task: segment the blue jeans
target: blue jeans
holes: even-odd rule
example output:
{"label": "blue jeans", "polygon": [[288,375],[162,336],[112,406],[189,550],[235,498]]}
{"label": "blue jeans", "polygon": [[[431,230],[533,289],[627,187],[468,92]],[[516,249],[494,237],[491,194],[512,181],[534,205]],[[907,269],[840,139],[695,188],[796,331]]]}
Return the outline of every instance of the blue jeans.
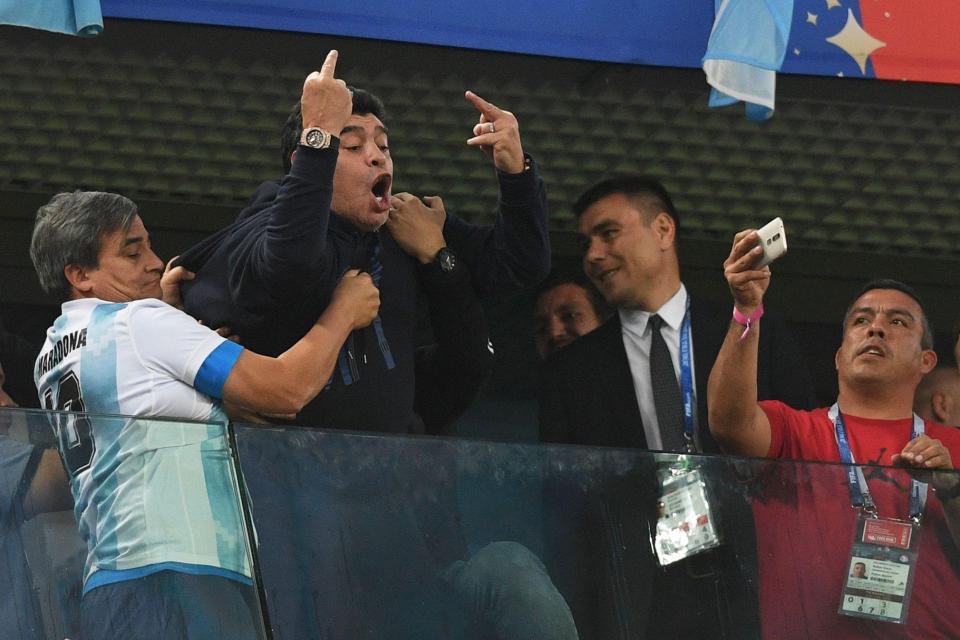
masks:
{"label": "blue jeans", "polygon": [[499,640],[577,640],[578,634],[570,609],[560,593],[553,584],[541,560],[523,545],[515,542],[502,541],[487,544],[466,561],[455,561],[441,573],[441,579],[453,589],[455,599],[465,608],[478,626],[484,630],[483,637],[493,637]]}

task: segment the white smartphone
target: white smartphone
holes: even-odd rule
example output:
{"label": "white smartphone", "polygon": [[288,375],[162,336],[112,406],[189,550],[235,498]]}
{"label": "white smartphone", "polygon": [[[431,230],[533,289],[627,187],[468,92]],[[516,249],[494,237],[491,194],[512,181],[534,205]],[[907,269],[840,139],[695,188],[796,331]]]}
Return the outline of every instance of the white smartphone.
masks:
{"label": "white smartphone", "polygon": [[757,232],[760,239],[760,244],[763,248],[763,254],[757,263],[756,268],[761,268],[769,264],[787,252],[787,245],[785,228],[781,218],[777,217],[765,225]]}

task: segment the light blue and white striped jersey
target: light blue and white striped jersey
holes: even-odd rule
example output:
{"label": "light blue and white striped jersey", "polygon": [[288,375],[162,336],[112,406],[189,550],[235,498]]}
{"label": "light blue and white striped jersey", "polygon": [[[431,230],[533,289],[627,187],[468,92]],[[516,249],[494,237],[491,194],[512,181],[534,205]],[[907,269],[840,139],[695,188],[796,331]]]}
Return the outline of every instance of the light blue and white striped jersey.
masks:
{"label": "light blue and white striped jersey", "polygon": [[[195,574],[214,574],[250,583],[249,551],[238,500],[239,493],[225,432],[226,417],[217,398],[242,349],[185,314],[156,299],[113,304],[97,299],[82,299],[63,303],[62,314],[50,329],[35,368],[35,380],[42,403],[49,409],[145,418],[86,418],[57,420],[55,425],[61,454],[68,469],[80,532],[89,547],[83,591],[109,583],[138,578],[167,568]],[[162,417],[219,422],[214,425],[145,420]]]}

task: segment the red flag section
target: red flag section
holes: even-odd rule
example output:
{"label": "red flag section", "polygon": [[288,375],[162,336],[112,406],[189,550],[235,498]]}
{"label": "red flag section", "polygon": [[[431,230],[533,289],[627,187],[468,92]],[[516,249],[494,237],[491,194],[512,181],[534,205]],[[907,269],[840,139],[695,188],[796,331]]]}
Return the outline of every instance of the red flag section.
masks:
{"label": "red flag section", "polygon": [[874,66],[876,77],[886,79],[949,83],[960,83],[960,3],[956,0],[859,0],[864,31],[887,45],[873,51],[870,58]]}

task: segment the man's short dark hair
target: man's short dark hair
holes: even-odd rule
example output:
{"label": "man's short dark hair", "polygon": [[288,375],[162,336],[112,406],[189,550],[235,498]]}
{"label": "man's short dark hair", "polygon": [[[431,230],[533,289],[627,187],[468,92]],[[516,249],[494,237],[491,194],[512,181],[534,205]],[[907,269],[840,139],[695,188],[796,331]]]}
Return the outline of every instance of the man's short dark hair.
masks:
{"label": "man's short dark hair", "polygon": [[102,238],[115,231],[129,229],[138,212],[135,204],[126,197],[112,193],[75,191],[71,193],[58,193],[37,211],[31,242],[30,255],[42,288],[62,302],[69,299],[72,288],[64,273],[65,266],[97,267]]}
{"label": "man's short dark hair", "polygon": [[605,197],[616,194],[622,194],[632,201],[644,213],[657,212],[666,212],[673,220],[675,226],[679,229],[679,217],[667,189],[657,180],[651,177],[631,174],[610,177],[591,186],[579,197],[573,206],[574,215],[578,218],[591,206]]}
{"label": "man's short dark hair", "polygon": [[843,325],[844,329],[850,314],[857,300],[869,291],[881,289],[900,291],[914,300],[921,309],[923,334],[920,345],[924,349],[934,349],[934,334],[922,301],[914,289],[902,282],[887,278],[880,278],[867,282],[854,296],[844,315]]}
{"label": "man's short dark hair", "polygon": [[534,299],[535,303],[546,293],[562,285],[569,284],[579,287],[585,291],[595,313],[602,323],[609,319],[613,315],[613,310],[596,287],[582,275],[566,275],[553,273],[537,287]]}
{"label": "man's short dark hair", "polygon": [[[302,132],[302,118],[301,105],[299,100],[294,106],[284,125],[281,135],[281,151],[284,173],[289,173],[292,165],[291,158],[299,143]],[[367,115],[373,115],[386,124],[386,112],[384,104],[378,96],[362,89],[349,87],[352,93],[352,114]]]}

